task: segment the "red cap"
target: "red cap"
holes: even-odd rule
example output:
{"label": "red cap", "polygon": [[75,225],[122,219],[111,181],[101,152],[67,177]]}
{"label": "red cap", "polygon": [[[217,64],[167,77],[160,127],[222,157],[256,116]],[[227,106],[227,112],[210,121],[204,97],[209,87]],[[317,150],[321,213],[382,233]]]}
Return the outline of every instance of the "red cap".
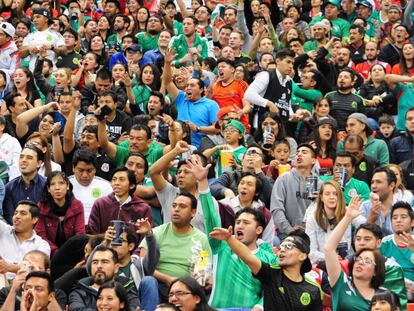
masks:
{"label": "red cap", "polygon": [[238,108],[230,106],[225,106],[227,107],[224,107],[219,110],[217,114],[217,118],[220,119],[225,115],[231,112],[237,113],[239,110]]}

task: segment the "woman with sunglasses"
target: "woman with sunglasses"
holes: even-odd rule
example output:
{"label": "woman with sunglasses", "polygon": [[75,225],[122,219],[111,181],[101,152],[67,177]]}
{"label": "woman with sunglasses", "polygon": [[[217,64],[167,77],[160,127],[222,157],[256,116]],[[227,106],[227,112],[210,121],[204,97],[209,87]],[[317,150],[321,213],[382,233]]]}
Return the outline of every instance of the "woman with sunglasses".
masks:
{"label": "woman with sunglasses", "polygon": [[214,309],[209,306],[203,288],[198,284],[196,280],[190,277],[185,277],[183,278],[179,278],[173,281],[169,288],[168,299],[169,303],[173,304],[183,311],[214,311]]}
{"label": "woman with sunglasses", "polygon": [[39,219],[35,226],[35,230],[38,235],[48,242],[51,248],[52,255],[70,238],[76,235],[85,233],[84,208],[82,202],[74,198],[72,191],[72,186],[64,172],[54,171],[48,175],[43,193],[43,198],[38,204],[40,212]]}
{"label": "woman with sunglasses", "polygon": [[349,262],[349,268],[350,274],[348,277],[341,268],[336,249],[343,236],[347,229],[351,224],[352,220],[360,215],[360,206],[362,201],[358,195],[353,197],[342,220],[337,225],[327,240],[325,246],[325,261],[331,287],[332,287],[332,299],[333,309],[339,311],[368,310],[372,299],[376,290],[383,284],[385,277],[385,260],[383,256],[374,250],[365,248],[361,249],[355,253],[354,259]]}

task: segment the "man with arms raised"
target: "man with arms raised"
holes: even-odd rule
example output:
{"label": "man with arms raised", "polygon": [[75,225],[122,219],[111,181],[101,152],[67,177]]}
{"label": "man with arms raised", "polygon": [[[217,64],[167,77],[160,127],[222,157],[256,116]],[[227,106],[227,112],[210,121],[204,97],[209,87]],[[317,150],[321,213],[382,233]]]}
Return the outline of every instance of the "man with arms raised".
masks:
{"label": "man with arms raised", "polygon": [[[226,243],[212,239],[208,239],[210,244],[216,264],[214,277],[213,293],[209,303],[216,308],[246,308],[254,310],[263,310],[263,298],[262,288],[259,281],[253,278],[249,269],[235,256],[233,252]],[[236,239],[246,245],[252,254],[261,260],[271,263],[276,263],[277,260],[270,245],[260,240],[265,227],[265,218],[261,211],[250,208],[244,208],[235,214],[235,225]],[[206,229],[206,233],[211,233],[215,227],[221,227],[221,222],[219,213],[215,210],[212,196],[209,190],[207,176],[210,165],[203,167],[200,162],[195,159],[191,159],[188,163],[192,173],[197,179],[201,202],[203,210]],[[234,289],[233,294],[228,296],[228,289]],[[225,277],[225,275],[230,275],[233,277]]]}

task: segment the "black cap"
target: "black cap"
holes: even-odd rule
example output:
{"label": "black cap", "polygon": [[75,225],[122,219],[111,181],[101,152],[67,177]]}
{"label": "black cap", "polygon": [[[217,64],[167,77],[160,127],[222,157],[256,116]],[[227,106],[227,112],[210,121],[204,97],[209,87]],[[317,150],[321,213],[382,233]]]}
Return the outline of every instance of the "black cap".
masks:
{"label": "black cap", "polygon": [[51,16],[49,11],[45,9],[40,8],[35,10],[34,10],[32,14],[32,15],[36,14],[41,15],[47,18],[49,24],[53,23],[53,19],[52,21]]}

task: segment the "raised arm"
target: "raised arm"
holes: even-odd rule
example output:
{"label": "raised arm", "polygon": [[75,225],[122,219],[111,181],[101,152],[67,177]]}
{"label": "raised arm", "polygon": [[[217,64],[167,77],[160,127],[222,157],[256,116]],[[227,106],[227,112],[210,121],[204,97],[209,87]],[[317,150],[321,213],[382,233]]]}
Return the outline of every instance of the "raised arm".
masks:
{"label": "raised arm", "polygon": [[60,134],[61,126],[60,122],[56,122],[53,126],[52,131],[52,140],[53,160],[56,162],[60,164],[64,164],[64,157],[62,148],[62,144],[60,138]]}
{"label": "raised arm", "polygon": [[[104,117],[103,119],[98,122],[98,139],[100,146],[111,159],[115,158],[116,154],[116,145],[113,143],[109,141],[106,130],[106,121]],[[100,113],[100,108],[98,108],[97,110],[98,116]]]}
{"label": "raised arm", "polygon": [[37,107],[30,109],[29,109],[18,116],[17,115],[16,122],[16,133],[17,137],[22,137],[28,132],[29,128],[29,123],[34,119],[39,116],[43,113],[50,111],[58,110],[59,107],[57,102],[50,102],[50,103],[44,106]]}
{"label": "raised arm", "polygon": [[168,167],[169,163],[175,159],[178,155],[189,150],[188,144],[183,141],[179,141],[176,145],[176,147],[164,155],[151,166],[149,170],[149,173],[155,189],[158,191],[160,191],[164,189],[166,185],[166,179],[162,176],[162,172]]}
{"label": "raised arm", "polygon": [[226,241],[235,254],[248,266],[254,275],[257,275],[261,268],[262,264],[258,258],[252,254],[251,250],[244,244],[236,239],[232,234],[232,228],[230,225],[229,229],[222,228],[216,227],[213,232],[210,233],[210,237],[219,240]]}
{"label": "raised arm", "polygon": [[173,60],[174,60],[177,55],[175,54],[173,49],[168,49],[164,57],[164,62],[163,78],[163,82],[167,90],[173,101],[175,100],[179,93],[179,90],[175,85],[172,78],[172,72],[171,68]]}
{"label": "raised arm", "polygon": [[68,154],[74,149],[75,145],[75,137],[74,133],[75,127],[76,114],[80,106],[81,96],[79,92],[78,91],[75,95],[74,93],[71,109],[66,121],[65,128],[63,134],[63,150],[64,154]]}
{"label": "raised arm", "polygon": [[385,77],[385,81],[391,88],[395,88],[396,84],[399,83],[405,82],[409,82],[413,83],[414,81],[414,76],[412,77],[407,76],[405,75],[387,74]]}
{"label": "raised arm", "polygon": [[337,225],[331,233],[326,242],[324,247],[326,267],[329,277],[329,281],[332,288],[337,282],[341,272],[341,268],[336,250],[338,245],[345,233],[348,228],[351,224],[352,220],[360,215],[360,208],[362,201],[358,195],[352,198],[344,217]]}

